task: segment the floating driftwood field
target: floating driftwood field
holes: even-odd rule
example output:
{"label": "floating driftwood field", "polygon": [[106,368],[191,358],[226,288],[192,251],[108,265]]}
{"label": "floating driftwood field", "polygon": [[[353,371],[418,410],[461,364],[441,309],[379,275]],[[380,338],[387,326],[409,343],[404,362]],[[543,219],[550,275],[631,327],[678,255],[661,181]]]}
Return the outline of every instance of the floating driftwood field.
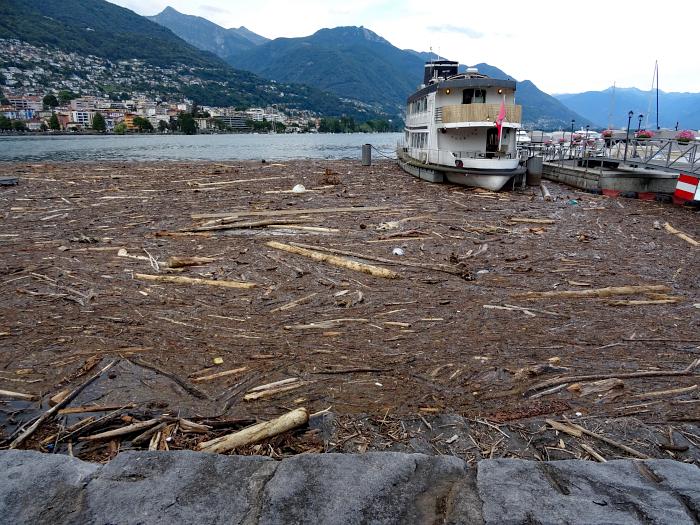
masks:
{"label": "floating driftwood field", "polygon": [[700,277],[698,212],[659,203],[597,196],[550,183],[546,188],[497,193],[421,182],[387,161],[367,167],[351,161],[295,162],[158,163],[2,164],[0,174],[19,183],[0,188],[3,230],[0,234],[0,429],[5,446],[66,453],[90,460],[106,460],[127,449],[187,449],[283,457],[302,452],[395,450],[457,455],[471,462],[488,456],[540,459],[656,457],[696,462],[700,457]]}

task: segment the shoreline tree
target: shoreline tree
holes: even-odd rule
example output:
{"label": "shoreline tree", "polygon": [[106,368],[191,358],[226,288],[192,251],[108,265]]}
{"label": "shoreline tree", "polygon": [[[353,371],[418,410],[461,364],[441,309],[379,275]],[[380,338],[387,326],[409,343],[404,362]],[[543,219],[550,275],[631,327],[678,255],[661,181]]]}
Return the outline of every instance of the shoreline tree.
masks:
{"label": "shoreline tree", "polygon": [[181,132],[187,135],[195,135],[197,132],[197,125],[195,120],[192,114],[183,112],[179,114],[178,121],[178,126]]}
{"label": "shoreline tree", "polygon": [[60,123],[56,114],[57,113],[52,113],[52,114],[49,120],[49,127],[51,130],[58,131],[60,130]]}
{"label": "shoreline tree", "polygon": [[139,133],[153,131],[153,126],[149,120],[143,117],[137,116],[133,118],[133,123],[137,128]]}
{"label": "shoreline tree", "polygon": [[48,94],[43,97],[42,101],[43,103],[44,109],[51,109],[56,107],[60,104],[58,100],[54,94]]}
{"label": "shoreline tree", "polygon": [[92,125],[92,129],[99,132],[106,132],[106,122],[103,116],[100,112],[94,114]]}

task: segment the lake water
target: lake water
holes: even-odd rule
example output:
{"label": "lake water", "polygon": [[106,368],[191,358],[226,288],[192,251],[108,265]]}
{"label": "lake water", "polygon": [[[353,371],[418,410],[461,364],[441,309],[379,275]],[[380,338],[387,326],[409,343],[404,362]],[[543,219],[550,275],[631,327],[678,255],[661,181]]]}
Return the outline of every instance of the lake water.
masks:
{"label": "lake water", "polygon": [[394,158],[396,144],[402,137],[402,133],[359,134],[232,134],[187,136],[183,135],[114,135],[96,136],[88,135],[72,136],[60,135],[16,136],[0,137],[0,161],[28,162],[65,161],[170,161],[203,160],[211,161],[240,160],[345,159],[360,159],[362,144],[371,144],[377,149],[372,151],[373,158],[382,158],[381,154]]}

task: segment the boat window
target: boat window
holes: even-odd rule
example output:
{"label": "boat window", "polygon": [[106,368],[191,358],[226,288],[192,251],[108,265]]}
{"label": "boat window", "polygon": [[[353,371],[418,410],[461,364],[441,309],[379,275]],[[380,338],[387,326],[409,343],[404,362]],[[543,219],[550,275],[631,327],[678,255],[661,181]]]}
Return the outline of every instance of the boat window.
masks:
{"label": "boat window", "polygon": [[463,91],[463,104],[481,103],[485,103],[486,99],[486,91],[482,89],[474,88],[470,88]]}

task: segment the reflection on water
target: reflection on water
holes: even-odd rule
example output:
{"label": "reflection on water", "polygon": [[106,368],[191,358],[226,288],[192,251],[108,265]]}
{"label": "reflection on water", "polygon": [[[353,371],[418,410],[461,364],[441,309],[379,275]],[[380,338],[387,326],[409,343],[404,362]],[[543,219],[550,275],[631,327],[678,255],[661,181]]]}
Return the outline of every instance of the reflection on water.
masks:
{"label": "reflection on water", "polygon": [[[88,161],[111,160],[135,161],[182,160],[243,160],[338,159],[359,159],[361,155],[361,144],[370,143],[387,156],[394,157],[394,148],[403,135],[396,133],[378,134],[281,134],[199,135],[193,136],[173,135],[79,136],[52,136],[48,135],[0,137],[0,161]],[[373,150],[373,157],[381,156]]]}

